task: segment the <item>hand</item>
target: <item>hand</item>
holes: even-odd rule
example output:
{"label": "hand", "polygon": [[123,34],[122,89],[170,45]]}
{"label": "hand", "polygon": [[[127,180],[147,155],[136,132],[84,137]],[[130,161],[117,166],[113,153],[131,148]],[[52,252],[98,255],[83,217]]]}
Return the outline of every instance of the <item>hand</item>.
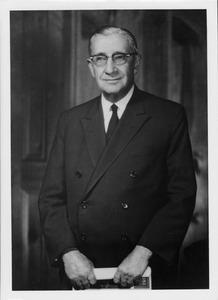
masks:
{"label": "hand", "polygon": [[93,269],[93,265],[91,261],[84,255],[79,251],[78,250],[74,250],[64,254],[62,258],[64,263],[65,271],[65,272],[67,276],[70,280],[72,284],[75,289],[86,289],[90,287],[90,283],[92,285],[96,283],[96,278]]}
{"label": "hand", "polygon": [[149,260],[152,254],[152,252],[148,249],[142,246],[137,245],[133,251],[126,257],[118,267],[118,268],[114,276],[114,282],[117,284],[121,284],[122,287],[129,287],[134,285],[138,283],[142,277],[143,273],[144,273],[148,266]]}

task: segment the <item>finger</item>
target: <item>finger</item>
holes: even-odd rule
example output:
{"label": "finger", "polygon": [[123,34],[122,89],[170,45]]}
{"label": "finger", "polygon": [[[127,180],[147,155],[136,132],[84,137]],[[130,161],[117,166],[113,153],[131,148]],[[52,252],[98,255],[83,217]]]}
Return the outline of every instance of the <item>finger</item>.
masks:
{"label": "finger", "polygon": [[84,289],[83,285],[81,280],[77,279],[72,279],[74,280],[71,280],[73,286],[76,290],[80,290]]}
{"label": "finger", "polygon": [[133,285],[139,285],[139,284],[141,281],[142,276],[138,275],[140,276],[136,276],[133,281]]}
{"label": "finger", "polygon": [[85,277],[82,281],[82,285],[84,289],[86,289],[90,288],[90,285],[88,279],[85,279]]}
{"label": "finger", "polygon": [[121,272],[118,270],[117,270],[114,276],[114,280],[113,278],[114,283],[118,284],[119,282],[120,284],[120,280]]}
{"label": "finger", "polygon": [[74,287],[75,290],[83,290],[84,289],[81,283],[74,283],[73,287]]}
{"label": "finger", "polygon": [[97,281],[95,276],[94,272],[91,272],[88,277],[88,280],[91,285],[94,285],[96,282]]}
{"label": "finger", "polygon": [[127,282],[128,278],[127,275],[125,275],[122,273],[120,277],[120,283],[122,287],[127,287],[128,286]]}
{"label": "finger", "polygon": [[134,284],[134,278],[132,276],[128,276],[126,279],[127,285],[129,287],[133,286]]}

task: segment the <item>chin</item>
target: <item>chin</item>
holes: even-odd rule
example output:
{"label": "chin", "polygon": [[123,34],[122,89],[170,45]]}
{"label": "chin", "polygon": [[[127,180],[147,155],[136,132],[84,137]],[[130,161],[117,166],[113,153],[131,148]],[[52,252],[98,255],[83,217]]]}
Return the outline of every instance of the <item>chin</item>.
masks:
{"label": "chin", "polygon": [[116,86],[111,85],[111,86],[104,87],[102,88],[102,92],[109,94],[117,94],[121,92],[121,88]]}

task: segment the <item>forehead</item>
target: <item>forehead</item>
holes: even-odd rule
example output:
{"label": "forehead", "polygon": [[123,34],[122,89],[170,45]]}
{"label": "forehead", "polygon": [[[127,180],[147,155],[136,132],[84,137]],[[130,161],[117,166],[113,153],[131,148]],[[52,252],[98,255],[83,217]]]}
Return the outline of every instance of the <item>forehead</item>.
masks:
{"label": "forehead", "polygon": [[99,34],[93,37],[91,43],[91,49],[92,55],[94,55],[98,53],[112,54],[115,52],[124,52],[128,51],[129,45],[128,40],[125,34],[121,34],[117,33],[116,34],[112,34],[108,35]]}

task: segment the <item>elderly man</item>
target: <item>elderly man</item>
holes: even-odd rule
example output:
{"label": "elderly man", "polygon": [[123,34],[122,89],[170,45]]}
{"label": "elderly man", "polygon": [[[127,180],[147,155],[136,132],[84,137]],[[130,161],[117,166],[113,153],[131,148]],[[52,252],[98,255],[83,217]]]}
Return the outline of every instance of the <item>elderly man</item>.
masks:
{"label": "elderly man", "polygon": [[89,47],[90,55],[88,66],[101,92],[100,96],[86,103],[63,112],[59,120],[56,134],[39,199],[39,207],[42,226],[47,248],[51,263],[63,269],[69,285],[79,289],[88,288],[96,282],[94,267],[117,267],[113,282],[122,287],[129,287],[136,283],[150,264],[152,268],[153,288],[175,288],[175,270],[179,249],[187,230],[194,208],[196,187],[186,115],[182,106],[139,90],[133,82],[139,67],[140,58],[135,38],[127,29],[108,26],[99,29],[91,37]]}

